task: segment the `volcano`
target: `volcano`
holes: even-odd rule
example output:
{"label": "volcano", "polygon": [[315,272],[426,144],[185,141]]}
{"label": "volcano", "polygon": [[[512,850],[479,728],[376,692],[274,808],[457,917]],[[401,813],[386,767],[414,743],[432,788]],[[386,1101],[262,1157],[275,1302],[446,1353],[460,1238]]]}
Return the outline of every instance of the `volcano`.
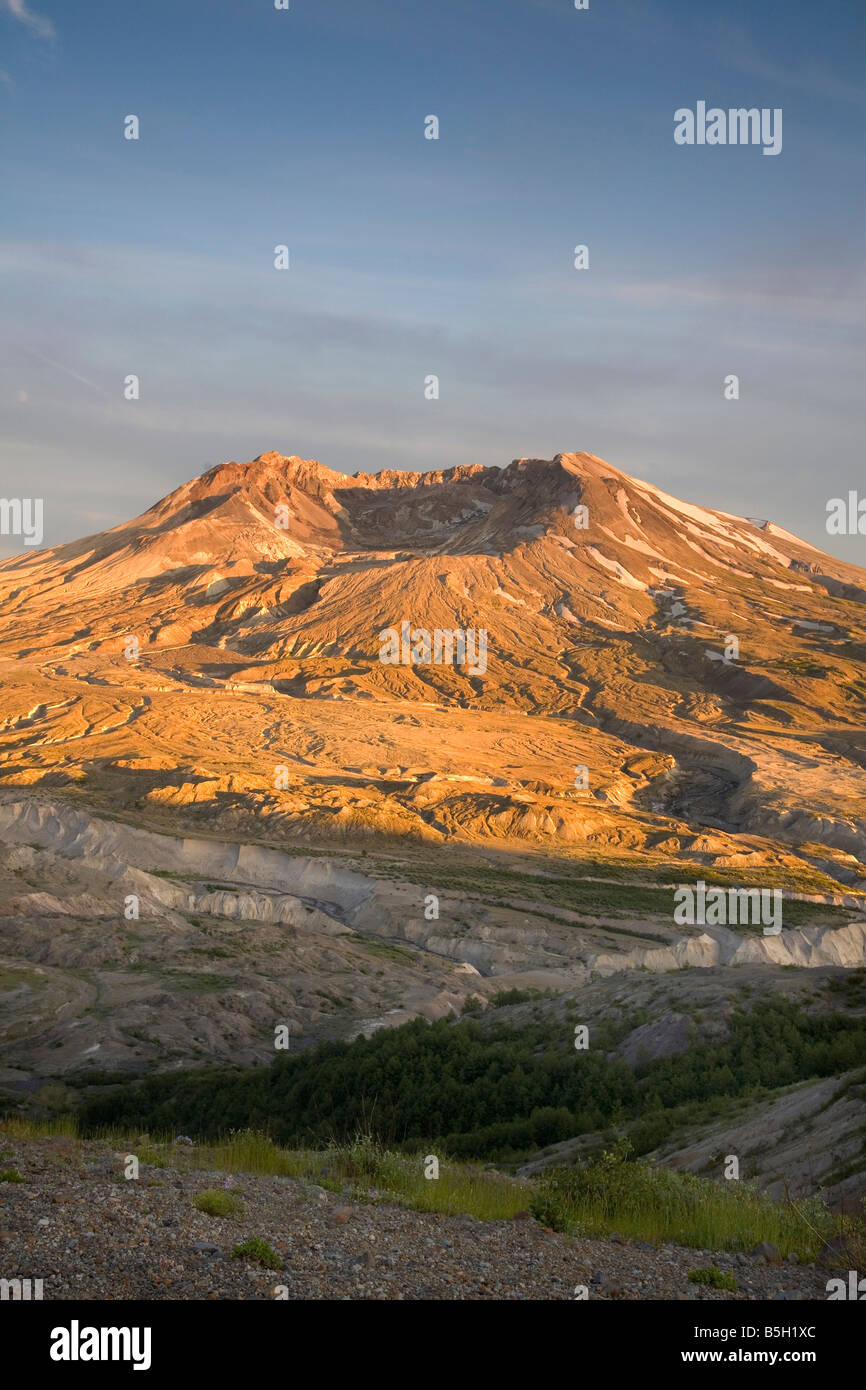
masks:
{"label": "volcano", "polygon": [[[515,460],[508,467],[345,475],[308,460],[269,451],[247,464],[223,463],[180,487],[132,521],[82,540],[0,564],[1,784],[106,788],[140,809],[181,809],[219,824],[241,817],[305,839],[387,835],[595,845],[633,853],[665,843],[674,856],[703,835],[709,858],[791,851],[856,882],[865,848],[866,571],[831,558],[769,520],[739,517],[675,498],[585,452]],[[485,634],[485,664],[382,659],[383,633]]]}

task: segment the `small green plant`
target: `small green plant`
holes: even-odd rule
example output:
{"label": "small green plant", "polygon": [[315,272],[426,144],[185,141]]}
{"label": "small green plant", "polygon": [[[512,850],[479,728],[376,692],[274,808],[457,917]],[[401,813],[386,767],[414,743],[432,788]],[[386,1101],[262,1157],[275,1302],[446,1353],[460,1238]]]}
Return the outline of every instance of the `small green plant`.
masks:
{"label": "small green plant", "polygon": [[0,1182],[19,1183],[23,1183],[27,1180],[22,1176],[17,1168],[11,1168],[0,1171]]}
{"label": "small green plant", "polygon": [[393,1168],[396,1156],[391,1154],[368,1132],[358,1130],[350,1143],[340,1146],[333,1146],[334,1159],[340,1171],[340,1175],[351,1181],[387,1186],[390,1173]]}
{"label": "small green plant", "polygon": [[239,1195],[224,1190],[214,1189],[208,1189],[193,1197],[193,1205],[199,1210],[213,1216],[228,1217],[239,1214],[243,1209],[243,1203]]}
{"label": "small green plant", "polygon": [[690,1271],[688,1275],[688,1281],[697,1284],[703,1284],[715,1288],[735,1292],[737,1288],[736,1282],[732,1273],[722,1271],[716,1266],[711,1266]]}
{"label": "small green plant", "polygon": [[235,1246],[232,1252],[232,1259],[251,1259],[269,1269],[280,1270],[282,1266],[280,1259],[267,1242],[260,1238],[253,1237]]}

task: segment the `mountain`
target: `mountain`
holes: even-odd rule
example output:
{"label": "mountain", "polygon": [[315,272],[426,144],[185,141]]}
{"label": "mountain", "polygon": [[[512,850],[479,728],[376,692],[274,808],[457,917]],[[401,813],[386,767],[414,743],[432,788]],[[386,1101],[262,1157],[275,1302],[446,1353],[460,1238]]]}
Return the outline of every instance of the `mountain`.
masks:
{"label": "mountain", "polygon": [[[223,463],[109,532],[0,564],[0,1104],[71,1105],[109,1084],[111,1073],[177,1072],[183,1099],[185,1065],[253,1066],[274,1058],[275,1027],[287,1030],[293,1051],[327,1038],[353,1039],[421,1017],[442,1020],[495,1003],[492,1019],[544,1045],[537,1126],[516,1093],[477,1083],[500,1097],[502,1120],[517,1120],[530,1164],[586,1151],[617,1118],[593,1098],[570,1097],[570,1110],[553,1083],[571,1075],[575,1021],[590,1027],[607,1067],[657,1061],[665,1103],[660,1116],[656,1083],[632,1096],[631,1122],[641,1152],[658,1143],[662,1161],[715,1175],[713,1154],[743,1155],[744,1169],[771,1191],[812,1192],[818,1184],[839,1202],[859,1201],[862,1190],[861,986],[866,965],[866,571],[841,564],[766,520],[745,519],[678,500],[584,453],[422,474],[338,474],[316,463],[268,452],[249,464]],[[707,884],[779,889],[785,898],[782,931],[769,936],[755,923],[683,924],[674,911],[676,886]],[[678,1096],[707,1101],[694,1048],[723,1049],[708,1109],[679,1106]],[[489,1158],[496,1134],[465,1137],[468,1153]],[[743,1028],[760,1035],[763,1071],[742,1042]],[[390,1095],[391,1073],[372,1079],[370,1094]],[[759,1080],[766,1088],[747,1114],[741,1110]],[[184,1110],[171,1110],[183,1132],[194,1132]]]}
{"label": "mountain", "polygon": [[[140,516],[112,530],[0,564],[0,669],[3,679],[0,785],[67,785],[166,817],[184,808],[200,822],[279,827],[280,834],[329,843],[377,836],[591,846],[603,852],[703,855],[705,860],[789,862],[791,854],[846,885],[858,881],[865,849],[866,571],[835,560],[773,524],[684,503],[586,453],[427,473],[339,474],[313,461],[270,452],[247,464],[224,463],[177,489]],[[484,662],[383,661],[389,631],[485,634]]]}

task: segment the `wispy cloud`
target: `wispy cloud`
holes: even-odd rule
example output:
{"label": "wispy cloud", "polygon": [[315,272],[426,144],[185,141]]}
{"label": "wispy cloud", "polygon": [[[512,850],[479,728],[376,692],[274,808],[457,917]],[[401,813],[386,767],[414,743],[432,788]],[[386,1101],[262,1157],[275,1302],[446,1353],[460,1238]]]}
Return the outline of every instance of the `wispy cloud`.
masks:
{"label": "wispy cloud", "polygon": [[745,75],[796,89],[812,96],[863,105],[865,98],[862,83],[851,81],[839,75],[826,60],[816,54],[794,63],[777,63],[763,54],[744,26],[728,21],[718,21],[714,27],[713,41],[718,58],[725,65]]}
{"label": "wispy cloud", "polygon": [[96,391],[106,394],[105,389],[71,368],[49,357],[37,349],[30,349],[30,355]]}
{"label": "wispy cloud", "polygon": [[[643,48],[650,46],[657,49],[679,44],[687,45],[693,61],[696,54],[711,59],[730,72],[806,93],[812,97],[862,106],[866,100],[862,83],[845,77],[838,70],[838,54],[834,48],[832,60],[820,54],[821,32],[814,38],[812,52],[799,51],[780,59],[768,55],[746,26],[732,19],[721,19],[709,25],[698,7],[685,16],[668,5],[662,5],[653,0],[621,0],[613,20],[620,33]],[[537,4],[548,4],[551,0],[533,0]]]}
{"label": "wispy cloud", "polygon": [[754,310],[759,313],[794,314],[810,320],[841,324],[862,322],[862,303],[851,297],[855,287],[848,292],[823,292],[821,287],[799,286],[780,277],[764,277],[763,283],[739,283],[730,276],[690,275],[630,280],[622,279],[613,283],[610,292],[613,298],[632,305],[669,309],[714,306],[723,311]]}
{"label": "wispy cloud", "polygon": [[5,11],[28,28],[35,37],[46,39],[52,39],[56,33],[53,22],[29,9],[25,0],[0,0]]}

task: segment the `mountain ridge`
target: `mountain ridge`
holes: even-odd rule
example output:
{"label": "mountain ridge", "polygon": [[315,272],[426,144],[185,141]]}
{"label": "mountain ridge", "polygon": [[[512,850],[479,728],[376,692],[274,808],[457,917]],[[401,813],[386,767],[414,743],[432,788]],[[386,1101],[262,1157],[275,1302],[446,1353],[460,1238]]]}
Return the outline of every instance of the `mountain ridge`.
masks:
{"label": "mountain ridge", "polygon": [[[38,785],[45,776],[93,786],[122,776],[134,804],[199,820],[237,813],[263,825],[272,817],[302,839],[327,834],[513,839],[544,844],[621,844],[634,853],[666,840],[682,848],[709,830],[718,837],[717,856],[736,859],[738,838],[758,836],[745,855],[789,856],[794,841],[815,841],[810,856],[849,883],[859,875],[847,858],[866,849],[864,778],[866,763],[866,571],[835,561],[779,527],[682,501],[588,453],[517,459],[501,470],[472,466],[424,474],[341,475],[314,461],[268,451],[246,464],[223,463],[175,489],[139,517],[101,534],[0,565],[0,672],[3,682],[0,785]],[[426,633],[484,633],[485,667],[383,660],[383,636],[405,625]],[[283,795],[273,797],[274,764],[288,768]],[[586,789],[574,781],[579,767],[589,770]]]}

